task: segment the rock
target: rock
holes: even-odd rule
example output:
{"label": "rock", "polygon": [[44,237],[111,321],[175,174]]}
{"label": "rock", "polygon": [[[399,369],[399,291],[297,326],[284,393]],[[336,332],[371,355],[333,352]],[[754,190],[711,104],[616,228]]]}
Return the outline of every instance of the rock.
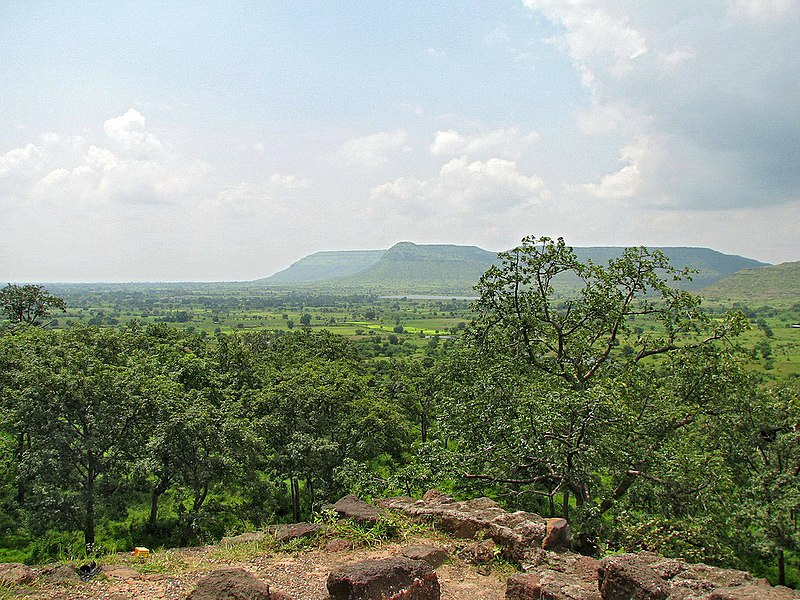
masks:
{"label": "rock", "polygon": [[413,560],[420,560],[429,564],[435,569],[442,565],[448,557],[448,553],[444,549],[433,546],[423,545],[415,545],[403,548],[399,551],[401,555]]}
{"label": "rock", "polygon": [[770,587],[762,585],[745,585],[731,588],[719,588],[702,597],[701,600],[797,600],[800,596],[800,592],[782,586]]}
{"label": "rock", "polygon": [[77,568],[71,564],[65,564],[56,566],[47,567],[41,571],[41,575],[50,583],[59,584],[64,584],[81,582]]}
{"label": "rock", "polygon": [[224,537],[220,540],[219,545],[227,546],[251,542],[258,542],[262,540],[266,537],[267,533],[262,531],[257,531],[255,532],[248,532],[236,536]]}
{"label": "rock", "polygon": [[325,546],[325,550],[329,552],[338,552],[350,550],[353,548],[353,543],[347,540],[338,538],[335,538],[328,541]]}
{"label": "rock", "polygon": [[434,570],[428,563],[403,557],[396,557],[378,560],[367,560],[342,566],[329,574],[327,584],[330,600],[440,600],[440,589],[438,579]]}
{"label": "rock", "polygon": [[459,502],[432,489],[420,501],[405,497],[388,498],[377,503],[382,507],[402,512],[416,521],[432,524],[437,528],[461,539],[473,539],[479,535],[493,540],[500,546],[504,557],[517,562],[535,562],[542,550],[555,551],[567,551],[572,536],[568,524],[564,519],[546,519],[536,514],[520,511],[510,513],[504,510],[494,501],[488,498],[480,498],[465,502]]}
{"label": "rock", "polygon": [[275,536],[277,543],[284,544],[294,539],[310,537],[322,531],[324,528],[321,524],[307,523],[293,523],[291,524],[282,524],[269,527],[267,531],[271,534]]}
{"label": "rock", "polygon": [[604,558],[600,563],[598,574],[600,590],[604,599],[621,600],[625,598],[646,599],[668,598],[675,600],[737,600],[764,599],[785,600],[800,598],[800,594],[783,587],[771,587],[766,580],[754,578],[749,572],[712,567],[702,564],[691,564],[680,560],[663,558],[651,553],[643,552],[634,554],[625,554]]}
{"label": "rock", "polygon": [[550,518],[546,520],[546,533],[545,537],[542,541],[542,548],[546,550],[563,550],[569,548],[572,538],[570,527],[565,519],[561,518]]}
{"label": "rock", "polygon": [[641,560],[639,555],[632,554],[611,557],[602,560],[598,571],[599,589],[604,600],[665,600],[668,596],[670,587],[646,561]]}
{"label": "rock", "polygon": [[32,583],[36,577],[36,571],[25,565],[17,563],[0,563],[0,583],[8,585],[26,585]]}
{"label": "rock", "polygon": [[473,542],[468,544],[459,552],[459,556],[468,563],[477,565],[481,565],[489,563],[495,558],[495,553],[496,545],[492,538],[478,542]]}
{"label": "rock", "polygon": [[338,500],[336,503],[328,507],[334,510],[340,518],[348,518],[359,524],[371,526],[375,524],[381,517],[385,515],[385,512],[376,506],[369,504],[352,495],[347,495]]}
{"label": "rock", "polygon": [[271,600],[270,591],[268,585],[244,569],[238,568],[223,568],[211,572],[197,582],[195,589],[188,595],[187,600]]}
{"label": "rock", "polygon": [[505,600],[601,600],[601,596],[596,586],[574,575],[561,573],[549,570],[535,573],[514,575],[507,580]]}

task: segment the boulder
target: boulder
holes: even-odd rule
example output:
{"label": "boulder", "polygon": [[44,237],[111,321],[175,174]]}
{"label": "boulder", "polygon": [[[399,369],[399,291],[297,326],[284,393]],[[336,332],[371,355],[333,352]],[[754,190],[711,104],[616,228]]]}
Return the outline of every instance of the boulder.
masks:
{"label": "boulder", "polygon": [[400,554],[413,560],[420,560],[429,564],[435,569],[442,565],[448,557],[447,551],[438,547],[426,545],[413,545],[400,549]]}
{"label": "boulder", "polygon": [[81,581],[79,576],[77,567],[72,564],[64,564],[60,565],[45,567],[41,572],[41,576],[46,579],[48,583],[59,584],[73,584]]}
{"label": "boulder", "polygon": [[0,583],[7,585],[26,585],[32,583],[36,577],[36,572],[32,568],[22,564],[16,563],[0,563]]}
{"label": "boulder", "polygon": [[221,568],[210,573],[198,581],[194,590],[188,595],[187,600],[271,600],[269,585],[242,568]]}
{"label": "boulder", "polygon": [[703,564],[691,564],[680,560],[664,558],[651,553],[643,552],[608,557],[601,560],[598,572],[599,588],[604,599],[619,600],[631,598],[648,600],[666,598],[677,600],[747,600],[757,598],[767,600],[786,600],[800,598],[800,594],[783,587],[771,587],[767,580],[755,578],[749,573],[743,571],[713,567]]}
{"label": "boulder", "polygon": [[345,518],[350,519],[359,524],[370,526],[374,525],[379,519],[385,515],[385,512],[376,506],[369,504],[352,495],[348,495],[341,498],[334,504],[326,507],[335,511],[340,518]]}
{"label": "boulder", "polygon": [[403,557],[394,557],[380,560],[367,560],[342,566],[329,574],[327,584],[330,600],[440,600],[440,588],[436,573],[428,563]]}
{"label": "boulder", "polygon": [[596,586],[573,574],[566,574],[549,570],[545,570],[540,572],[514,575],[507,580],[505,600],[601,600],[601,596]]}

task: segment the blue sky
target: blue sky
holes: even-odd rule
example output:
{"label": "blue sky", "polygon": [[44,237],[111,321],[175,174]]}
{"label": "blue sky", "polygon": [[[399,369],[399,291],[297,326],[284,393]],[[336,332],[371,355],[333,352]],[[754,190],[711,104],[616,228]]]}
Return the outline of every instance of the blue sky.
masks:
{"label": "blue sky", "polygon": [[562,236],[573,245],[694,245],[776,262],[800,259],[796,230],[800,215],[800,7],[796,0],[678,0],[668,3],[631,0],[532,0],[480,2],[70,2],[6,1],[0,8],[0,150],[0,281],[240,280],[265,276],[316,250],[382,248],[399,241],[474,244],[494,251],[509,248],[527,234]]}

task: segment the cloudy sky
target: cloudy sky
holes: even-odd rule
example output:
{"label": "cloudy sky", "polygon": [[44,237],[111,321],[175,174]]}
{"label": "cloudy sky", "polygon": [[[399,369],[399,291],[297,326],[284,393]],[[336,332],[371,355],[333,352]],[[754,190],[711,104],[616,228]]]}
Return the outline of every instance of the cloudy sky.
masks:
{"label": "cloudy sky", "polygon": [[104,281],[241,280],[266,276],[317,250],[386,248],[396,242],[475,244],[493,251],[511,248],[526,234],[562,236],[572,245],[694,245],[774,262],[800,259],[800,0],[602,0],[372,1],[213,2],[4,0],[0,14],[0,281]]}

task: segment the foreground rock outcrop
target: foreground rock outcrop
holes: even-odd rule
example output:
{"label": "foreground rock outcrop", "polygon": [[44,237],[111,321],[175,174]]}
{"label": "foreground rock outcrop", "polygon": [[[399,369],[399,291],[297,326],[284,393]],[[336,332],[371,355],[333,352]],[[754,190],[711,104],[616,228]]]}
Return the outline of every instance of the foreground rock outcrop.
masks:
{"label": "foreground rock outcrop", "polygon": [[548,519],[536,514],[522,511],[507,512],[496,502],[488,498],[479,498],[463,502],[458,501],[435,490],[430,490],[419,501],[409,497],[396,497],[377,501],[383,508],[399,511],[418,522],[433,524],[438,529],[461,539],[487,538],[493,540],[500,548],[504,557],[519,563],[535,561],[542,551],[564,552],[569,548],[572,537],[568,523],[563,518]]}
{"label": "foreground rock outcrop", "polygon": [[654,600],[670,599],[681,600],[745,600],[749,599],[778,600],[788,600],[800,598],[800,593],[785,587],[772,587],[767,580],[755,578],[748,572],[713,567],[702,564],[691,564],[680,560],[664,558],[651,553],[643,552],[607,557],[600,561],[598,569],[598,585],[603,600],[624,600],[631,599]]}

